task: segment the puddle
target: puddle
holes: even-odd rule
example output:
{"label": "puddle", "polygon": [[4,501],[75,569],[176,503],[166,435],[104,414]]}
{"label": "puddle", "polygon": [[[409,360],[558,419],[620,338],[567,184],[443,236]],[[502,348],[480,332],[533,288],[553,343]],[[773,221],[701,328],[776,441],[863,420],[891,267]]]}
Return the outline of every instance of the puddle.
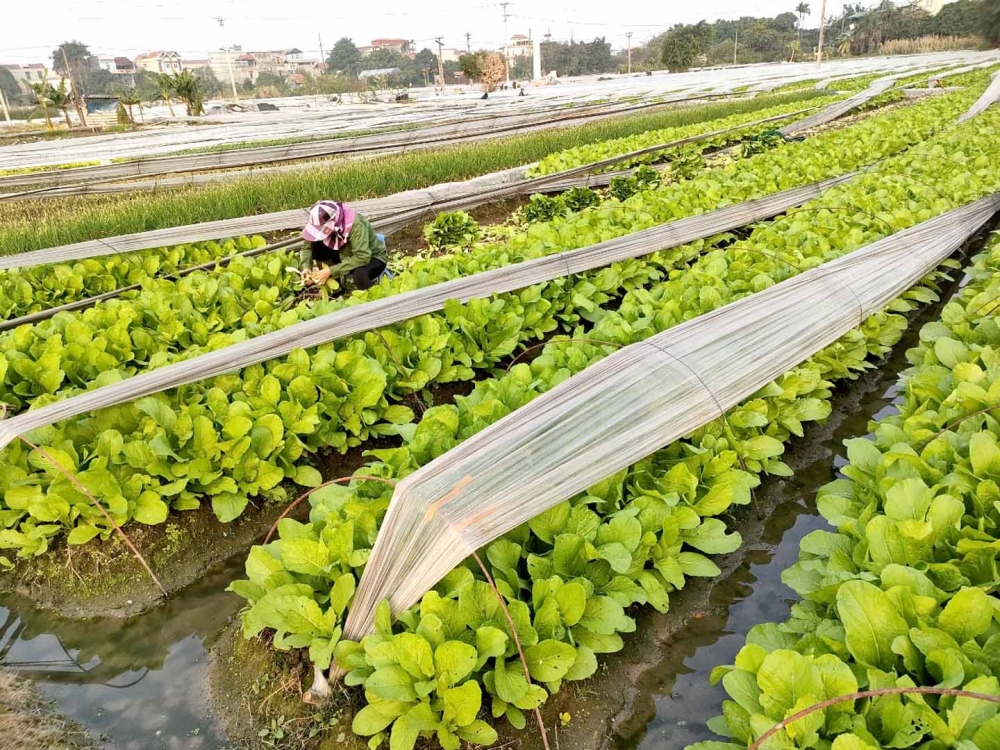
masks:
{"label": "puddle", "polygon": [[55,703],[55,709],[86,727],[94,739],[116,748],[210,750],[229,746],[208,712],[203,692],[208,650],[231,617],[237,613],[243,600],[223,590],[241,571],[242,553],[221,569],[180,592],[165,605],[128,621],[99,619],[71,621],[32,609],[26,600],[9,597],[0,598],[0,665],[34,681],[41,695]]}

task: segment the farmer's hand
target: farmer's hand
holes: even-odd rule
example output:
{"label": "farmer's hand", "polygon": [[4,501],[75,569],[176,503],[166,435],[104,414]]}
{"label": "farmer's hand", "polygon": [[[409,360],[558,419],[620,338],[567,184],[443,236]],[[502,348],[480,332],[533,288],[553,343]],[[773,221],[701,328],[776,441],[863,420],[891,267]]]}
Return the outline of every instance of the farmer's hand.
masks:
{"label": "farmer's hand", "polygon": [[330,279],[331,273],[330,268],[320,268],[315,273],[313,277],[314,278],[314,282],[317,286],[325,284]]}

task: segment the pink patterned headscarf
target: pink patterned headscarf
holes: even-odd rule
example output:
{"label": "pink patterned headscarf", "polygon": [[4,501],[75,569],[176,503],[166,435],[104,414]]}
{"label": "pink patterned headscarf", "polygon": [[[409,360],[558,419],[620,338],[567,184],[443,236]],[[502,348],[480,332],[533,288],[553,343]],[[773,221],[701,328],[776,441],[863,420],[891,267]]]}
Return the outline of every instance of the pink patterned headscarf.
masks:
{"label": "pink patterned headscarf", "polygon": [[308,241],[321,241],[328,247],[335,250],[342,248],[346,243],[356,217],[355,211],[343,203],[322,200],[317,202],[310,210],[309,223],[303,228],[301,236]]}

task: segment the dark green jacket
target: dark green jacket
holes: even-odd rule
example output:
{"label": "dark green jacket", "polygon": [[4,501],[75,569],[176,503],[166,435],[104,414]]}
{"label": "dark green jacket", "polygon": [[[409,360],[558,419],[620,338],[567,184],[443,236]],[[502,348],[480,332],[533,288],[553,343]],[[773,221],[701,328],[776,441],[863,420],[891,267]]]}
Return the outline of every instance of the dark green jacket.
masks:
{"label": "dark green jacket", "polygon": [[[378,239],[377,234],[367,219],[360,215],[356,215],[352,228],[348,236],[346,245],[339,250],[341,261],[335,265],[329,266],[332,278],[342,277],[359,268],[368,266],[373,259],[379,259],[388,266],[388,253],[383,243]],[[303,271],[312,268],[314,264],[313,250],[308,243],[300,254],[300,267]]]}

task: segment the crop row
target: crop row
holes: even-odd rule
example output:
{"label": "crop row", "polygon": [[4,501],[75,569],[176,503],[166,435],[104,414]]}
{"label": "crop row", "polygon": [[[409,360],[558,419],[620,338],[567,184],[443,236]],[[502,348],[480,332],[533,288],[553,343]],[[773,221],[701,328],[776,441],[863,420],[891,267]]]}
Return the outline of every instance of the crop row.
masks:
{"label": "crop row", "polygon": [[[494,730],[477,717],[485,699],[492,716],[523,728],[524,712],[540,705],[566,681],[584,679],[596,671],[598,654],[616,652],[635,624],[624,608],[645,603],[666,611],[671,592],[683,587],[689,577],[719,574],[709,556],[734,551],[742,541],[718,517],[736,504],[748,503],[761,474],[788,475],[788,467],[779,459],[787,442],[809,422],[827,417],[833,381],[856,376],[898,341],[907,323],[901,314],[934,297],[930,280],[856,329],[704,428],[538,517],[484,548],[483,557],[508,605],[535,684],[530,686],[521,674],[511,633],[493,592],[471,564],[456,568],[393,625],[386,604],[380,609],[375,632],[360,643],[341,640],[341,623],[388,504],[389,490],[376,482],[360,481],[350,488],[327,487],[313,494],[309,524],[286,520],[279,525],[279,541],[250,551],[246,579],[231,586],[251,603],[242,615],[247,637],[273,629],[276,649],[304,648],[319,669],[333,660],[347,672],[347,685],[363,686],[367,705],[354,718],[354,732],[399,749],[412,748],[419,737],[436,736],[443,748],[457,747],[458,738],[484,745],[495,740]],[[865,206],[877,201],[879,217],[896,231],[1000,186],[987,164],[995,153],[1000,114],[971,128],[960,128],[914,151],[949,152],[970,163],[928,167],[921,153],[906,154],[834,190],[804,210],[816,212],[759,227],[748,239],[708,253],[649,288],[630,291],[615,311],[597,310],[593,327],[579,335],[619,345],[635,342],[771,285],[886,234],[887,227],[869,221]],[[501,377],[480,382],[470,396],[426,412],[402,447],[372,452],[378,460],[362,472],[391,478],[404,476],[612,351],[614,346],[573,340],[550,342],[531,364],[518,364]],[[653,255],[647,262],[671,265],[678,251]],[[911,172],[921,181],[901,184],[886,177]]]}
{"label": "crop row", "polygon": [[[541,160],[528,172],[528,177],[555,173],[608,158],[657,145],[687,138],[706,132],[706,123],[696,123],[689,125],[652,130],[627,137],[578,146],[551,154]],[[617,165],[609,169],[620,170],[643,164],[652,164],[692,150],[698,154],[710,147],[722,146],[775,128],[776,124],[741,127],[755,121],[792,113],[803,109],[808,106],[800,101],[734,115],[711,122],[711,131],[741,128],[731,133],[688,145],[648,154]],[[825,104],[830,100],[823,96],[818,101],[809,103]]]}
{"label": "crop row", "polygon": [[266,242],[261,236],[230,238],[219,242],[193,243],[65,263],[5,270],[0,271],[0,320],[5,321],[134,285],[145,283],[158,276],[166,276],[188,267],[199,265],[240,252],[264,246]]}
{"label": "crop row", "polygon": [[[312,480],[316,475],[297,466],[303,455],[326,447],[343,451],[376,436],[406,432],[414,414],[399,402],[430,384],[466,380],[510,355],[520,343],[601,315],[600,305],[628,290],[650,284],[672,266],[634,260],[574,279],[562,279],[490,300],[448,305],[442,314],[424,316],[401,325],[274,361],[35,431],[32,437],[82,478],[89,490],[108,505],[118,522],[162,523],[170,510],[192,509],[208,498],[220,520],[229,521],[241,514],[251,496],[284,499],[282,479]],[[725,169],[630,198],[625,204],[585,211],[547,225],[537,225],[499,247],[484,245],[464,254],[416,262],[407,273],[347,302],[384,296],[566,248],[586,245],[723,205],[838,174],[923,140],[965,105],[961,97],[924,103],[905,112],[861,124],[747,159],[740,171]],[[108,523],[81,493],[37,455],[18,442],[6,450],[0,476],[0,548],[17,549],[20,556],[41,554],[55,537],[69,530],[73,544],[112,533]],[[75,373],[82,382],[56,385],[60,396],[122,375],[103,359],[104,372],[92,381],[91,357],[133,347],[141,329],[155,344],[160,323],[137,328],[147,313],[141,310],[113,332],[106,321],[77,328],[80,346],[70,341],[46,363],[46,370]],[[60,343],[61,332],[51,336],[25,337],[21,365],[7,367],[5,383]],[[153,365],[228,343],[245,334],[219,332],[202,343],[189,335],[182,350],[160,355]],[[344,305],[343,301],[332,301],[276,314],[281,325]],[[880,220],[859,215],[870,231],[851,230],[860,241],[879,236]],[[703,241],[668,256],[689,258],[705,249]],[[159,297],[166,306],[183,298],[162,286]],[[126,310],[127,301],[89,311],[99,317],[104,309]],[[76,320],[73,314],[62,314],[42,327]],[[954,196],[966,195],[979,181],[955,189]],[[808,227],[809,221],[796,221],[784,226]],[[47,377],[37,367],[33,379]],[[915,218],[906,214],[901,227]]]}
{"label": "crop row", "polygon": [[[998,234],[971,266],[972,282],[942,310],[941,319],[921,328],[919,345],[907,354],[914,367],[903,376],[898,412],[873,424],[873,437],[845,441],[849,461],[840,478],[819,490],[818,510],[837,531],[814,530],[801,541],[799,561],[783,572],[782,580],[800,596],[786,622],[753,627],[733,664],[713,669],[712,682],[721,681],[730,698],[710,728],[730,738],[728,742],[701,742],[689,750],[737,750],[751,744],[775,724],[814,704],[863,691],[921,686],[1000,696],[997,554],[1000,547],[1000,457],[998,409],[1000,402],[1000,326],[992,313],[1000,296],[1000,238]],[[762,746],[849,750],[949,747],[983,750],[1000,746],[1000,718],[997,705],[974,697],[893,694],[871,699],[849,698],[785,726]]]}
{"label": "crop row", "polygon": [[[340,300],[283,308],[279,305],[290,292],[293,276],[284,271],[289,256],[280,253],[253,259],[241,259],[220,272],[197,272],[179,281],[155,280],[130,299],[111,300],[81,312],[64,312],[49,320],[0,335],[0,399],[19,411],[43,397],[66,396],[110,379],[185,358],[282,327],[305,318],[339,309],[346,303]],[[416,262],[395,280],[355,296],[351,302],[382,297],[563,250],[574,249],[664,223],[851,171],[925,140],[964,109],[972,95],[960,94],[920,103],[910,109],[819,136],[695,175],[692,179],[636,194],[623,202],[608,199],[600,206],[530,227],[527,231],[494,243],[475,243],[469,252]],[[573,324],[577,305],[588,306],[586,293],[556,301],[563,293],[561,289],[541,293],[549,306],[557,305],[543,325],[528,324],[528,338],[553,330],[552,316],[559,315]],[[459,352],[450,358],[467,359],[458,377],[450,377],[447,358],[439,382],[470,377],[474,362],[461,354],[466,347],[451,345]],[[607,294],[622,286],[604,273],[602,292]],[[491,362],[472,356],[476,363],[488,366]],[[521,293],[503,297],[520,300]]]}
{"label": "crop row", "polygon": [[36,201],[0,202],[0,254],[8,254],[116,235],[299,208],[330,197],[345,201],[388,195],[450,181],[463,180],[502,169],[522,166],[562,149],[582,143],[621,137],[653,129],[713,120],[792,101],[805,102],[816,95],[811,91],[775,97],[671,108],[644,114],[631,114],[587,124],[414,153],[405,153],[324,165],[305,171],[263,174],[176,192],[138,191],[111,201],[68,198],[45,204],[45,221],[39,224],[39,209]]}

